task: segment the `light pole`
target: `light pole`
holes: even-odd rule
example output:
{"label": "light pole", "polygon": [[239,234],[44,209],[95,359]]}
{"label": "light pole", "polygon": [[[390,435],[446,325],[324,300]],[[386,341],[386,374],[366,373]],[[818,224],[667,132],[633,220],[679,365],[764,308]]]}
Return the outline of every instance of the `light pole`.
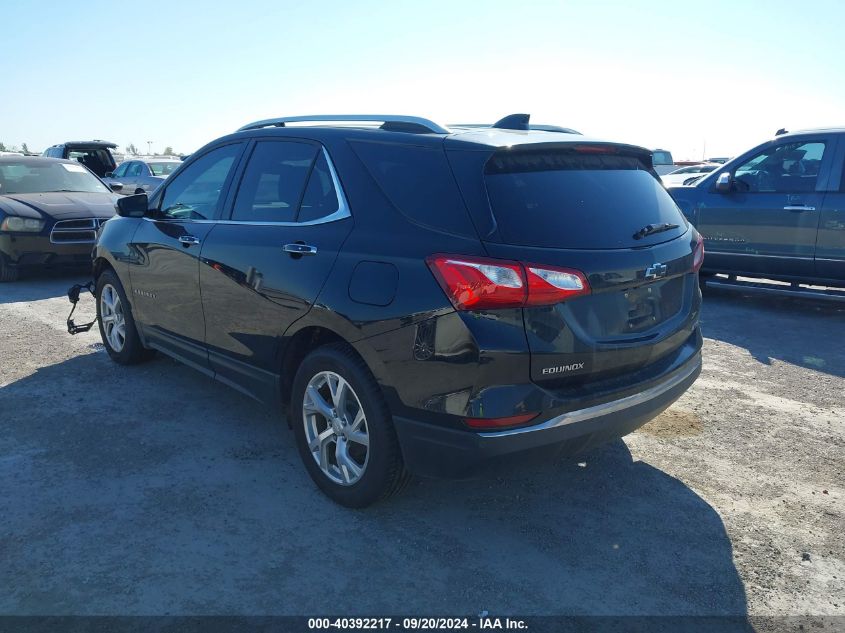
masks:
{"label": "light pole", "polygon": [[147,141],[148,145],[148,155],[152,155],[151,148],[152,141]]}

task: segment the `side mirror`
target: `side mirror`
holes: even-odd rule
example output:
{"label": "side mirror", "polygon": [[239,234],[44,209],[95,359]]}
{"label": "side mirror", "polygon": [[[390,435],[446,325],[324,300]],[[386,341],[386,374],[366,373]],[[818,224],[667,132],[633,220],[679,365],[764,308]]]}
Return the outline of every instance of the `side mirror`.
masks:
{"label": "side mirror", "polygon": [[111,171],[109,171],[105,173],[104,177],[106,178],[110,178],[114,177],[114,173]]}
{"label": "side mirror", "polygon": [[122,183],[116,182],[111,182],[113,183],[109,183],[109,186],[112,191],[117,192],[121,191],[122,190],[124,185]]}
{"label": "side mirror", "polygon": [[134,195],[128,196],[119,199],[116,205],[117,215],[124,217],[141,218],[147,214],[149,202],[147,194],[138,194]]}
{"label": "side mirror", "polygon": [[719,174],[715,186],[715,190],[720,193],[728,193],[732,190],[732,186],[733,180],[731,174],[728,172],[724,172]]}

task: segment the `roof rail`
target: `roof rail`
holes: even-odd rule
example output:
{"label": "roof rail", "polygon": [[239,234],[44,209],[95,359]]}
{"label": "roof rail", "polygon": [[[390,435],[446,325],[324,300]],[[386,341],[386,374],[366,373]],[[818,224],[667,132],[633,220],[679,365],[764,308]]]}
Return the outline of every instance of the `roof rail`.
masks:
{"label": "roof rail", "polygon": [[273,118],[251,123],[240,128],[236,131],[253,130],[268,127],[285,127],[287,123],[314,122],[380,122],[384,124],[397,123],[415,127],[431,133],[444,134],[450,134],[450,130],[430,120],[421,117],[397,115],[381,115],[365,114],[359,115],[339,114],[337,115],[309,115]]}

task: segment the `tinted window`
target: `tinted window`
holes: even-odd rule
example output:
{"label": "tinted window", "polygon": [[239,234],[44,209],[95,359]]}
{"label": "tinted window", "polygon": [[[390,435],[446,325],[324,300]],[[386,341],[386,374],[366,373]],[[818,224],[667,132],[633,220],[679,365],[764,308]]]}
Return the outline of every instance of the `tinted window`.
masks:
{"label": "tinted window", "polygon": [[164,215],[174,218],[197,219],[209,219],[213,217],[221,201],[221,193],[235,161],[241,150],[241,144],[230,144],[215,149],[205,154],[188,166],[168,184],[162,199],[161,210]]}
{"label": "tinted window", "polygon": [[442,149],[383,143],[354,142],[353,148],[388,199],[401,213],[416,223],[454,234],[475,236],[475,232],[455,182],[453,174]]}
{"label": "tinted window", "polygon": [[232,215],[233,220],[244,221],[273,222],[294,221],[311,167],[318,150],[316,146],[304,143],[267,141],[257,143],[248,163],[237,194]]}
{"label": "tinted window", "polygon": [[82,165],[71,163],[45,161],[41,163],[17,163],[5,162],[0,165],[0,195],[18,193],[35,193],[65,191],[72,192],[110,192],[107,188]]}
{"label": "tinted window", "polygon": [[105,152],[101,150],[72,150],[68,152],[67,159],[74,160],[82,164],[96,174],[102,176],[111,168],[112,164],[109,160]]}
{"label": "tinted window", "polygon": [[129,165],[126,171],[126,176],[133,177],[142,176],[142,164],[137,161],[132,161]]}
{"label": "tinted window", "polygon": [[147,165],[153,176],[166,176],[173,172],[181,164],[178,162],[160,162],[156,163],[148,163]]}
{"label": "tinted window", "polygon": [[312,170],[301,205],[297,221],[304,222],[323,218],[339,210],[339,201],[327,160],[324,152],[320,152]]}
{"label": "tinted window", "polygon": [[115,177],[120,177],[124,176],[127,169],[128,163],[124,163],[117,167],[113,173],[114,178]]}
{"label": "tinted window", "polygon": [[819,141],[804,141],[781,144],[771,147],[756,155],[737,168],[734,175],[738,189],[749,192],[763,192],[794,193],[814,191],[826,143]]}
{"label": "tinted window", "polygon": [[[501,236],[506,243],[545,247],[570,248],[618,248],[639,246],[671,239],[686,231],[686,222],[672,199],[657,179],[637,159],[620,156],[579,156],[575,154],[527,152],[495,156],[488,162],[485,176],[488,194]],[[647,224],[676,223],[679,228],[639,240],[634,240],[632,235]]]}

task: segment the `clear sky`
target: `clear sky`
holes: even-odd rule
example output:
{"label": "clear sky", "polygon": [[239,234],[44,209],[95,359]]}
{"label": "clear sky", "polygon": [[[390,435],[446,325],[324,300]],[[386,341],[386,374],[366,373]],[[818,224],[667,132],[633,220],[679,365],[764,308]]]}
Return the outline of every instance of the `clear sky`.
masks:
{"label": "clear sky", "polygon": [[37,150],[64,140],[99,138],[161,151],[168,145],[185,154],[249,121],[281,115],[327,113],[391,113],[423,115],[439,122],[491,122],[508,113],[529,112],[533,122],[564,125],[594,136],[670,149],[677,159],[700,158],[705,149],[708,156],[733,155],[772,136],[776,130],[845,124],[845,2],[840,0],[628,1],[389,1],[144,0],[140,2],[0,0],[2,70],[0,81],[0,141]]}

